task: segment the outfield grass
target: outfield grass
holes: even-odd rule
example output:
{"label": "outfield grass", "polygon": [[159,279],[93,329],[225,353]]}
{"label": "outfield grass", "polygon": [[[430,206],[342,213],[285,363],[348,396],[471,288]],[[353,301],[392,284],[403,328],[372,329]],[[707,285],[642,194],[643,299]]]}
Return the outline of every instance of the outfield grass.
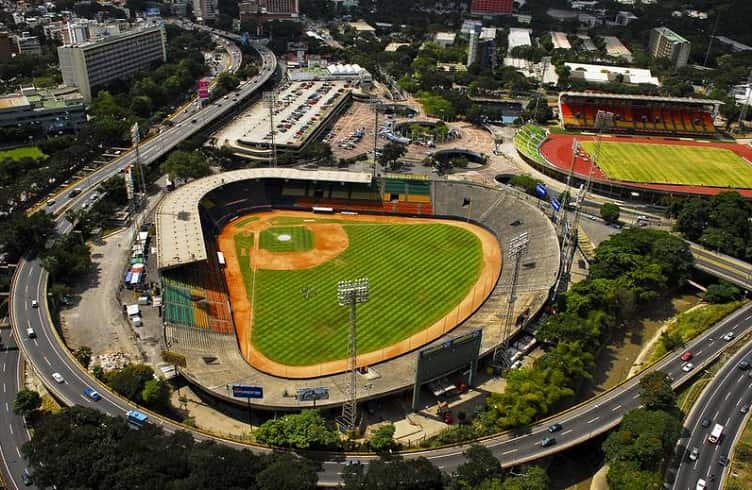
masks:
{"label": "outfield grass", "polygon": [[[290,271],[258,270],[255,275],[254,319],[252,341],[255,347],[270,359],[288,365],[308,365],[346,357],[349,309],[338,306],[336,292],[337,281],[369,277],[370,293],[369,301],[358,308],[358,351],[363,354],[390,345],[426,328],[443,317],[460,302],[477,280],[482,266],[482,246],[479,238],[469,231],[454,226],[441,224],[395,224],[360,223],[343,226],[349,237],[349,247],[335,259],[311,269]],[[254,278],[251,270],[240,260],[247,291],[252,291]]]}
{"label": "outfield grass", "polygon": [[259,218],[256,216],[251,216],[240,220],[234,224],[234,228],[241,228],[245,225],[252,222],[257,221]]}
{"label": "outfield grass", "polygon": [[[730,150],[719,148],[692,146],[611,142],[603,141],[597,165],[609,178],[626,181],[646,183],[663,183],[721,187],[752,188],[752,165]],[[595,152],[595,142],[589,141],[580,143],[584,150],[592,156]]]}
{"label": "outfield grass", "polygon": [[0,161],[10,158],[10,159],[17,160],[28,157],[31,158],[43,158],[47,156],[36,146],[27,146],[25,147],[21,147],[8,150],[0,150]]}
{"label": "outfield grass", "polygon": [[[300,252],[307,251],[312,249],[314,240],[312,232],[307,228],[303,226],[277,226],[264,230],[260,233],[259,247],[263,249],[275,252]],[[278,238],[283,235],[287,235],[291,238],[287,241],[282,241]]]}

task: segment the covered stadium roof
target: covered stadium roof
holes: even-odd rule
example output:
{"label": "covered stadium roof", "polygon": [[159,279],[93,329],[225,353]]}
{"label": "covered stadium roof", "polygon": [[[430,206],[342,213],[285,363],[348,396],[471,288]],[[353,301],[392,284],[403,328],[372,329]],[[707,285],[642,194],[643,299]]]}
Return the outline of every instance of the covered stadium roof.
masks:
{"label": "covered stadium roof", "polygon": [[591,92],[560,92],[560,99],[567,96],[571,96],[595,98],[628,100],[658,102],[669,102],[693,104],[707,104],[720,105],[725,104],[721,101],[712,99],[703,99],[687,97],[672,97],[654,96],[642,95],[620,94],[601,93]]}
{"label": "covered stadium roof", "polygon": [[259,168],[233,171],[210,176],[189,183],[166,195],[158,207],[155,220],[157,232],[157,251],[158,269],[164,269],[207,259],[207,254],[198,209],[200,200],[208,193],[226,184],[247,180],[266,179],[282,179],[370,184],[372,180],[371,174],[339,171],[307,171],[295,169]]}

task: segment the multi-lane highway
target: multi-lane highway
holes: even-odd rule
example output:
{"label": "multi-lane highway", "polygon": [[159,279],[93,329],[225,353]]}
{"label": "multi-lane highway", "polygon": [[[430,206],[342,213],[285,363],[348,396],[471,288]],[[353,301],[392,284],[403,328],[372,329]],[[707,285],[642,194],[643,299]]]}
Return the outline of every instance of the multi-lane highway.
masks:
{"label": "multi-lane highway", "polygon": [[[10,311],[14,337],[23,355],[59,398],[70,404],[91,404],[110,415],[123,414],[128,408],[127,402],[103,389],[99,389],[103,396],[102,400],[96,403],[83,396],[83,387],[96,383],[76,364],[57,337],[44,300],[47,287],[47,275],[39,260],[20,261],[12,281],[10,299]],[[277,60],[274,54],[264,46],[253,44],[262,59],[262,67],[258,76],[240,86],[231,98],[209,105],[197,111],[191,119],[180,122],[142,143],[139,150],[141,163],[148,164],[163,156],[179,143],[225,115],[240,101],[251,95],[271,78],[277,70]],[[0,446],[5,464],[6,481],[11,488],[17,488],[25,465],[19,455],[20,446],[29,438],[22,419],[12,414],[12,406],[18,386],[19,351],[6,330],[4,337],[6,348],[2,353],[2,362],[0,402]],[[63,216],[63,211],[82,207],[93,198],[99,184],[136,162],[135,150],[129,152],[72,185],[84,191],[72,198],[68,189],[56,196],[54,204],[46,207],[45,211],[56,215],[57,231],[62,234],[68,233],[72,226]],[[66,382],[58,384],[49,377],[54,372],[60,373]],[[32,339],[26,334],[30,327],[37,336]],[[39,307],[34,309],[31,304],[32,299],[38,301]]]}
{"label": "multi-lane highway", "polygon": [[[668,473],[667,477],[674,490],[694,490],[699,480],[704,480],[708,489],[722,488],[722,481],[725,476],[728,462],[737,434],[744,429],[744,425],[752,398],[752,370],[739,368],[739,362],[752,359],[752,341],[738,351],[717,373],[696,402],[684,423],[683,432],[677,446],[678,468],[676,464]],[[722,437],[716,445],[708,441],[708,437],[716,423],[724,426]]]}

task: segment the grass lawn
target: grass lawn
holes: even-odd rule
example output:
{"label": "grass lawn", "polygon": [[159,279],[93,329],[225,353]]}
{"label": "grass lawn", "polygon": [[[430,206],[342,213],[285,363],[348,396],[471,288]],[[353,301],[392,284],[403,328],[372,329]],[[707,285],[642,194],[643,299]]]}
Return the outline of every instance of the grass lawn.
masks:
{"label": "grass lawn", "polygon": [[260,218],[253,216],[240,220],[234,224],[234,228],[240,228],[247,224],[258,220]]}
{"label": "grass lawn", "polygon": [[22,158],[28,157],[33,158],[43,158],[47,156],[36,146],[27,146],[25,147],[21,147],[8,150],[0,150],[0,161],[9,158],[14,160],[18,160]]}
{"label": "grass lawn", "polygon": [[255,347],[272,360],[289,365],[307,365],[344,358],[347,351],[349,309],[337,304],[336,285],[341,280],[368,277],[370,289],[369,301],[358,308],[358,351],[365,353],[393,344],[429,326],[444,316],[466,295],[477,279],[482,265],[482,247],[479,239],[473,233],[457,227],[438,223],[409,225],[405,224],[360,223],[343,226],[349,237],[350,247],[335,259],[311,269],[292,271],[258,270],[254,281],[246,260],[240,263],[247,291],[255,290],[252,341]]}
{"label": "grass lawn", "polygon": [[[261,232],[259,247],[263,249],[275,252],[301,252],[311,250],[314,242],[313,233],[307,228],[303,226],[275,226]],[[287,237],[288,241],[280,240],[280,237]]]}
{"label": "grass lawn", "polygon": [[[720,148],[674,145],[609,142],[603,141],[597,164],[608,177],[613,179],[633,182],[679,184],[723,187],[752,188],[752,165],[732,151]],[[582,148],[592,156],[595,152],[595,141],[581,142]]]}

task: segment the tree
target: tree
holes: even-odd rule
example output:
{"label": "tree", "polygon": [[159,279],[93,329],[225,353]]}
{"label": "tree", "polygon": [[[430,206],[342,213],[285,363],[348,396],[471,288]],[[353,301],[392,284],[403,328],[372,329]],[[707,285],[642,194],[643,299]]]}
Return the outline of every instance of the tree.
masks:
{"label": "tree", "polygon": [[42,212],[35,213],[30,216],[19,210],[15,212],[5,220],[3,225],[0,229],[0,241],[3,250],[7,252],[12,260],[22,257],[33,258],[42,250],[49,239],[55,236],[55,226],[49,214]]}
{"label": "tree", "polygon": [[738,287],[726,281],[722,280],[720,283],[711,285],[707,289],[704,296],[705,301],[715,304],[731,302],[740,298],[741,292]]}
{"label": "tree", "polygon": [[197,151],[190,152],[179,150],[175,150],[169,156],[165,162],[161,164],[160,171],[167,174],[174,181],[181,179],[200,178],[211,174],[211,170],[205,158]]}
{"label": "tree", "polygon": [[299,449],[334,448],[340,446],[340,441],[336,432],[327,426],[326,422],[317,410],[305,410],[298,414],[287,415],[277,419],[268,420],[261,425],[256,433],[256,438],[259,442],[278,447],[290,447]]}
{"label": "tree", "polygon": [[168,410],[170,406],[170,398],[171,390],[169,385],[165,380],[151,379],[145,382],[145,384],[140,396],[145,406],[152,408],[161,412],[164,412]]}
{"label": "tree", "polygon": [[387,454],[382,454],[379,459],[369,463],[366,472],[360,464],[348,466],[343,475],[346,489],[420,490],[429,490],[443,487],[441,471],[424,458],[405,460],[400,457]]}
{"label": "tree", "polygon": [[681,420],[672,414],[661,410],[650,410],[645,407],[628,412],[624,417],[619,427],[611,433],[603,444],[603,448],[608,462],[621,461],[634,461],[640,469],[654,471],[661,467],[662,462],[671,452],[681,432]]}
{"label": "tree", "polygon": [[280,456],[255,476],[260,490],[312,490],[316,488],[318,479],[316,471],[311,464],[300,460],[292,455],[285,454]]}
{"label": "tree", "polygon": [[57,241],[46,253],[43,262],[44,267],[48,270],[53,281],[60,282],[69,286],[73,286],[79,278],[85,275],[91,270],[92,264],[90,251],[87,245],[82,241],[80,236],[75,234],[70,234]]}
{"label": "tree", "polygon": [[617,223],[619,219],[620,214],[620,210],[619,206],[613,203],[604,203],[600,209],[600,216],[606,223],[610,224]]}
{"label": "tree", "polygon": [[92,350],[87,346],[81,346],[74,352],[74,356],[81,365],[88,369],[92,356]]}
{"label": "tree", "polygon": [[662,486],[662,479],[660,473],[652,471],[641,470],[638,464],[632,461],[616,461],[609,464],[609,470],[607,476],[608,488],[615,490],[659,490]]}
{"label": "tree", "polygon": [[533,120],[540,124],[544,124],[549,120],[553,118],[553,112],[546,100],[538,95],[537,99],[532,99],[522,114],[523,119],[529,120]]}
{"label": "tree", "polygon": [[[120,369],[114,370],[107,373],[106,379],[108,386],[121,395],[133,401],[140,403],[144,403],[143,396],[146,385],[149,381],[154,379],[154,373],[152,367],[142,364],[130,364]],[[149,391],[148,395],[159,398],[158,390],[162,388],[152,386]]]}
{"label": "tree", "polygon": [[390,450],[396,446],[396,444],[393,438],[395,431],[395,425],[390,424],[379,427],[369,440],[369,444],[374,451],[379,452]]}
{"label": "tree", "polygon": [[503,475],[503,471],[499,462],[487,447],[475,444],[465,451],[466,462],[458,467],[453,477],[459,488],[471,490],[479,487],[485,482],[492,480],[500,480]]}
{"label": "tree", "polygon": [[390,166],[394,168],[396,162],[406,154],[407,150],[405,146],[399,143],[393,142],[389,142],[381,148],[381,154],[378,158],[380,164],[384,166]]}
{"label": "tree", "polygon": [[652,410],[672,410],[676,408],[676,396],[671,386],[671,380],[666,374],[660,371],[654,371],[643,376],[640,381],[640,399],[643,406]]}
{"label": "tree", "polygon": [[545,490],[551,487],[551,483],[545,470],[539,466],[530,466],[524,473],[517,475],[508,475],[501,485],[501,490]]}
{"label": "tree", "polygon": [[38,392],[26,389],[22,389],[17,392],[14,402],[13,410],[16,415],[27,415],[41,407],[42,400]]}

